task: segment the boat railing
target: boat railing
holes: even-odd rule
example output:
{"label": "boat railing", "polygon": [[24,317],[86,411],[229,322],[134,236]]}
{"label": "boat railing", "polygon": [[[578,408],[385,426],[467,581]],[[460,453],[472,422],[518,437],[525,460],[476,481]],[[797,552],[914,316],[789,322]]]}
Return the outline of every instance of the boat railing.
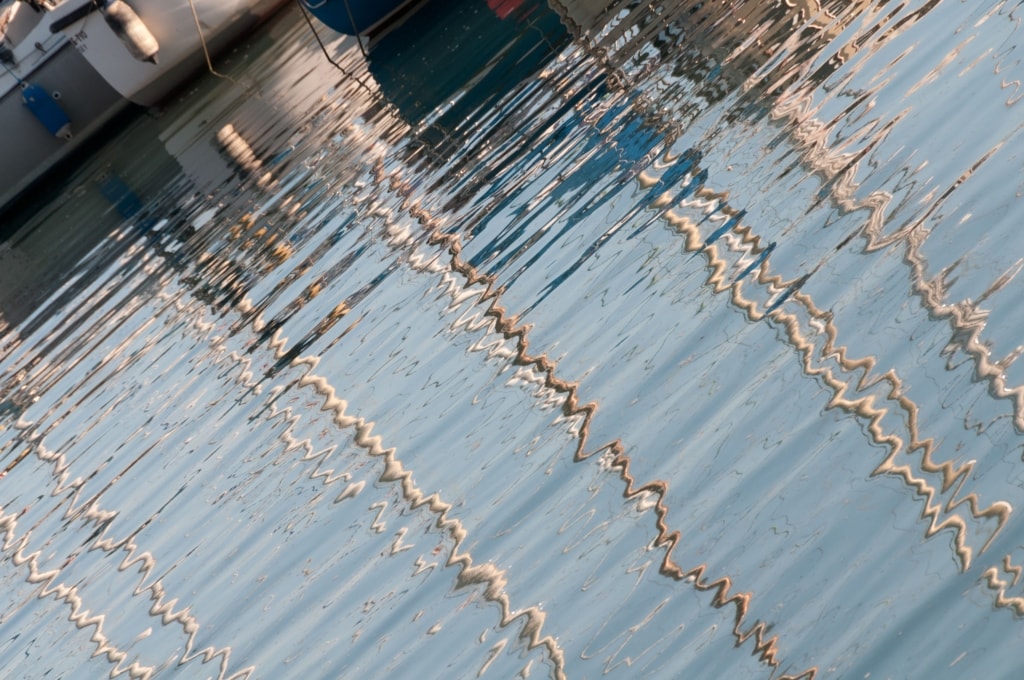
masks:
{"label": "boat railing", "polygon": [[17,1],[4,5],[0,11],[0,35],[3,39],[12,49],[23,42],[42,20],[44,13],[30,5]]}
{"label": "boat railing", "polygon": [[59,48],[68,40],[64,35],[51,33],[48,29],[50,18],[48,10],[50,5],[41,3],[30,4],[17,0],[0,5],[0,44],[4,49],[0,57],[2,64],[0,71],[0,93],[6,92],[25,81],[37,67],[46,61],[55,49]]}

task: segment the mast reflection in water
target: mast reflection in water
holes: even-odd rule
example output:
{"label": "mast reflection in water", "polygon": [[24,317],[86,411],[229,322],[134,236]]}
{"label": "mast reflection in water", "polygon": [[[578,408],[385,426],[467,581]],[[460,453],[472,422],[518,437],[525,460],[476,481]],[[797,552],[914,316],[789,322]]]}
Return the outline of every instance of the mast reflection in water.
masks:
{"label": "mast reflection in water", "polygon": [[1024,602],[1016,507],[1021,493],[1024,392],[1016,318],[1022,239],[1016,232],[1020,149],[1013,7],[947,1],[765,4],[464,0],[426,3],[369,48],[318,29],[326,54],[295,7],[226,58],[160,109],[140,114],[75,170],[4,219],[0,357],[0,652],[10,677],[470,677],[925,678],[1016,677]]}

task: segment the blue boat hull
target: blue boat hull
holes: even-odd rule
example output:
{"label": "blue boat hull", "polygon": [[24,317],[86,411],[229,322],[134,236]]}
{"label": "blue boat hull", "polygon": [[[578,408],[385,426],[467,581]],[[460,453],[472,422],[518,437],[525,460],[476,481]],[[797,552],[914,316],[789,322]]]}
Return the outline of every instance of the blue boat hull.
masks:
{"label": "blue boat hull", "polygon": [[411,2],[410,0],[302,0],[304,7],[320,21],[337,32],[349,35],[363,35],[400,7]]}

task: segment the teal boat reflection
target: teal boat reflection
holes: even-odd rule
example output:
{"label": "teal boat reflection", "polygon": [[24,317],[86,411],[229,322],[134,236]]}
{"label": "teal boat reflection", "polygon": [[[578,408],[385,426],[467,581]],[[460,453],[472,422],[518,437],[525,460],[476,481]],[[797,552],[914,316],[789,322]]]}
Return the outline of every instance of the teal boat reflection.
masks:
{"label": "teal boat reflection", "polygon": [[542,0],[457,0],[450,2],[423,4],[408,19],[379,38],[368,55],[368,68],[380,91],[408,124],[419,129],[416,139],[437,155],[477,127],[479,116],[519,83],[542,70],[569,41],[569,34],[557,14]]}

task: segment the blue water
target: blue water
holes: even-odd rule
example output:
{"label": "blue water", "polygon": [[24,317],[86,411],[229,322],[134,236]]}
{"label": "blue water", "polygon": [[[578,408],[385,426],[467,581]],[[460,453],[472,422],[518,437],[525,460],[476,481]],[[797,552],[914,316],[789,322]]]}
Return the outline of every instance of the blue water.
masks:
{"label": "blue water", "polygon": [[1021,219],[1018,12],[1012,3],[906,2],[669,5],[581,0],[502,6],[470,1],[433,4],[364,53],[320,26],[326,57],[297,8],[289,8],[251,39],[159,109],[126,119],[105,145],[30,207],[8,218],[0,328],[0,651],[5,677],[360,678],[1019,678],[1024,552],[1015,509],[1024,493],[1024,377],[1020,373]]}

